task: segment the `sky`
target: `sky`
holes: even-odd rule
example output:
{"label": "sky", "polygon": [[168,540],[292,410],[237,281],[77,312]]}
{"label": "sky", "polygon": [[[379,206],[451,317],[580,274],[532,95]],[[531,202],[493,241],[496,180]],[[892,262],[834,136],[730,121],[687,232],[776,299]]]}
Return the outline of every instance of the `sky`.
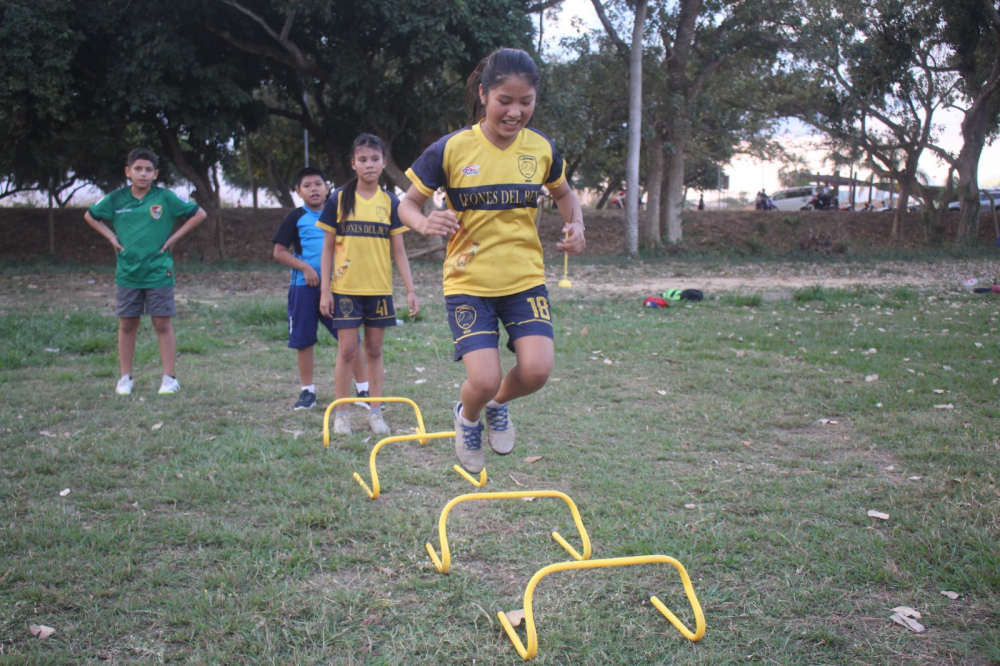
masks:
{"label": "sky", "polygon": [[[778,177],[781,162],[763,162],[747,158],[735,159],[726,169],[730,177],[730,195],[746,192],[752,194],[763,188],[770,193],[780,188]],[[565,0],[558,12],[558,21],[545,20],[544,47],[546,53],[557,53],[559,38],[576,34],[572,20],[576,16],[587,26],[594,29],[603,29],[590,0]],[[802,156],[808,161],[814,172],[832,174],[832,167],[824,162],[825,153],[816,147],[818,139],[810,134],[809,129],[799,123],[790,122],[783,125],[783,130],[775,137],[788,151]],[[943,128],[939,146],[956,154],[962,146],[960,127],[962,116],[957,110],[935,114]],[[1000,140],[984,149],[980,162],[979,186],[1000,186]],[[948,167],[926,151],[920,162],[920,169],[928,175],[932,184],[943,184],[947,177]],[[847,172],[842,170],[842,175],[847,176]]]}

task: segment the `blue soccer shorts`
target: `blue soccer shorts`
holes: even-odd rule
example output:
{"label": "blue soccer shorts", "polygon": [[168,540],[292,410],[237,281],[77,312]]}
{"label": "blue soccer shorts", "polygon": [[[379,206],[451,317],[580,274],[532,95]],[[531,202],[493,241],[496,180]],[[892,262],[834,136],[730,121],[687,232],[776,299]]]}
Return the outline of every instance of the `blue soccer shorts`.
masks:
{"label": "blue soccer shorts", "polygon": [[335,329],[344,329],[365,327],[384,328],[396,325],[396,315],[391,295],[361,296],[333,293],[334,309],[332,324]]}
{"label": "blue soccer shorts", "polygon": [[319,286],[297,285],[290,285],[288,293],[288,334],[289,338],[288,347],[292,349],[306,349],[315,345],[318,341],[317,333],[320,322],[337,339],[337,333],[332,324],[332,319],[320,316],[319,305],[321,292]]}
{"label": "blue soccer shorts", "polygon": [[446,303],[449,325],[452,331],[455,347],[454,360],[458,361],[468,352],[480,349],[495,348],[499,345],[499,322],[503,323],[508,335],[507,348],[514,352],[514,341],[525,336],[542,336],[553,339],[553,330],[547,290],[544,284],[515,294],[498,297],[481,297],[465,295],[446,295]]}

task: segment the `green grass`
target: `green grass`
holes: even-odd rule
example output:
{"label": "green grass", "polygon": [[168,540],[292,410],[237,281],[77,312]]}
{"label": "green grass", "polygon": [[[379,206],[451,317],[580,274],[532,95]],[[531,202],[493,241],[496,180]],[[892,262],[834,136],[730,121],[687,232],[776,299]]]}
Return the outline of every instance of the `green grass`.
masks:
{"label": "green grass", "polygon": [[[966,293],[807,289],[780,303],[734,295],[659,312],[578,290],[553,294],[557,357],[551,381],[541,392],[512,406],[520,443],[511,457],[488,456],[489,490],[557,489],[576,501],[597,557],[669,554],[686,566],[705,611],[708,633],[697,645],[684,640],[645,600],[654,592],[688,624],[693,622],[676,573],[667,565],[553,574],[535,590],[540,664],[1000,664],[1000,439],[997,434],[997,301]],[[523,664],[499,628],[494,612],[521,608],[524,587],[535,570],[568,557],[548,536],[554,527],[575,546],[579,539],[565,504],[553,499],[466,502],[453,509],[448,525],[453,565],[448,576],[434,572],[424,549],[449,498],[475,490],[452,472],[451,441],[387,444],[378,457],[383,496],[370,502],[350,475],[366,472],[373,439],[363,433],[322,447],[322,411],[291,412],[298,385],[294,354],[283,346],[284,301],[233,295],[217,308],[190,305],[177,317],[181,394],[158,396],[158,349],[148,324],[140,331],[134,396],[114,396],[116,320],[107,313],[59,313],[53,308],[5,312],[0,329],[0,664],[155,663],[259,664]],[[452,429],[448,415],[464,370],[450,360],[452,346],[440,302],[427,304],[421,319],[386,334],[387,392],[415,399],[430,430]],[[316,354],[320,403],[331,401],[333,349],[325,342]],[[917,635],[889,621],[893,606],[916,607],[928,631]],[[392,405],[385,416],[396,431],[415,425],[407,406]],[[45,642],[30,638],[31,623],[57,629]],[[869,508],[887,512],[888,522],[867,517]],[[940,590],[963,594],[952,602]]]}

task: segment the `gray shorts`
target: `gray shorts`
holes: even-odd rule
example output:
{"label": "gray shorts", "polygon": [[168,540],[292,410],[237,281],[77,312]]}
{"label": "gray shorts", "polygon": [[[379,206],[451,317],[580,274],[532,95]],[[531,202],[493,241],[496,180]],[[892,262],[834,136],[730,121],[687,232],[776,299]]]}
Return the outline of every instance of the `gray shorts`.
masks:
{"label": "gray shorts", "polygon": [[177,315],[173,286],[160,288],[138,289],[116,285],[116,316],[123,318],[130,318],[139,317],[144,314],[156,317],[171,317]]}

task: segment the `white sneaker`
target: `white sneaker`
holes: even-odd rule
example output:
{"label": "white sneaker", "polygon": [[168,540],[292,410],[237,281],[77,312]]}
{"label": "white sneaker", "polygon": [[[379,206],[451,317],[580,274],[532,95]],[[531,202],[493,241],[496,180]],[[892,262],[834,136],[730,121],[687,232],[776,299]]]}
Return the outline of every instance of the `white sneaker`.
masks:
{"label": "white sneaker", "polygon": [[382,417],[381,413],[368,414],[368,423],[372,432],[377,435],[386,435],[390,434],[390,429]]}
{"label": "white sneaker", "polygon": [[130,375],[125,375],[120,378],[116,388],[116,393],[120,395],[131,395],[134,383]]}
{"label": "white sneaker", "polygon": [[164,376],[159,390],[159,394],[174,394],[179,392],[180,386],[176,379],[168,376]]}
{"label": "white sneaker", "polygon": [[336,414],[334,424],[334,434],[338,434],[349,435],[353,434],[351,426],[349,413],[345,412],[338,412]]}

